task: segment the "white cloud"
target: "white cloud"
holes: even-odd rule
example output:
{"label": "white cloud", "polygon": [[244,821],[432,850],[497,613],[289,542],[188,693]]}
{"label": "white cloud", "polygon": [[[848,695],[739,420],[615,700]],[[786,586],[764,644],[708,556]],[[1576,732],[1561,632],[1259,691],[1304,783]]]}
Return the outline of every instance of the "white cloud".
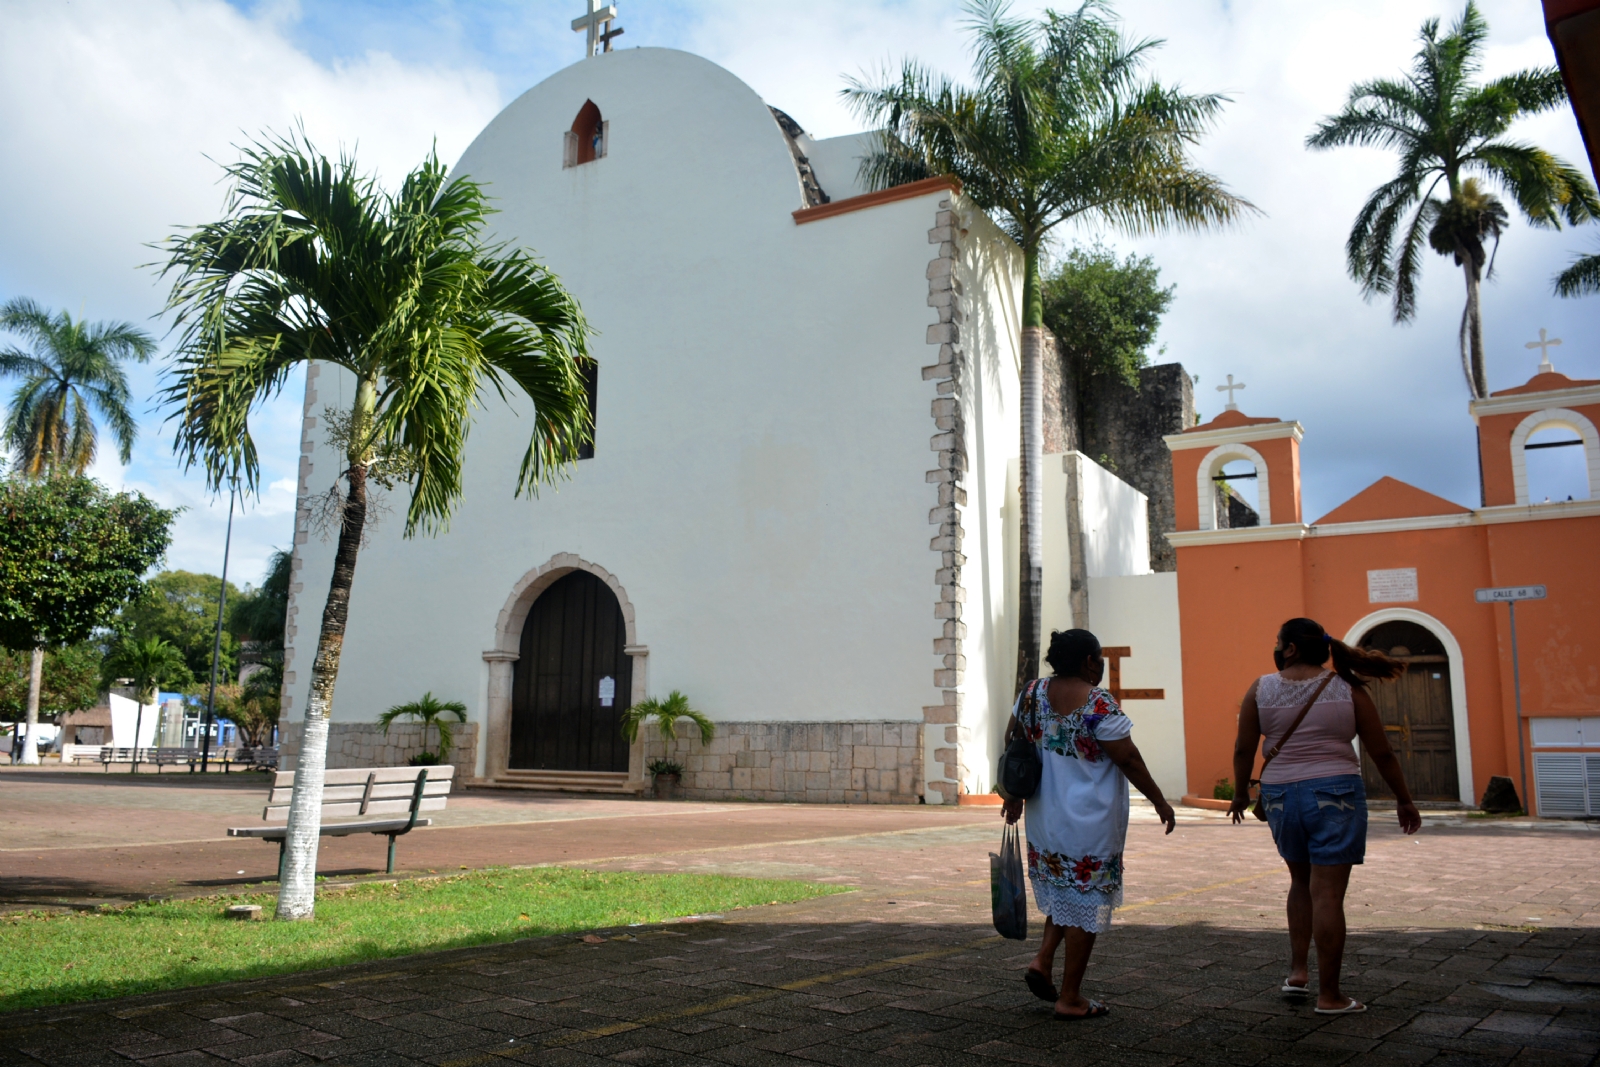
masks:
{"label": "white cloud", "polygon": [[[238,158],[234,147],[268,130],[287,133],[298,120],[322,149],[358,148],[360,162],[392,184],[423,157],[436,136],[442,157],[451,161],[499,108],[496,78],[481,69],[410,64],[376,51],[327,65],[314,61],[284,36],[296,16],[294,5],[275,5],[248,17],[219,0],[81,0],[73,5],[0,3],[0,144],[6,145],[7,166],[0,168],[0,200],[7,204],[0,240],[0,299],[22,294],[87,317],[145,322],[159,336],[165,288],[144,265],[159,257],[147,244],[218,215],[225,193],[218,164]],[[171,453],[169,428],[141,403],[141,436],[132,465],[124,472],[107,451],[93,472],[110,484],[140,489],[167,506],[183,505],[168,565],[214,572],[220,569],[228,500],[205,493],[197,473],[180,471]],[[231,575],[258,582],[269,549],[289,544],[301,412],[299,378],[252,423],[268,489],[236,517]],[[133,368],[134,394],[147,399],[158,389],[157,367]]]}

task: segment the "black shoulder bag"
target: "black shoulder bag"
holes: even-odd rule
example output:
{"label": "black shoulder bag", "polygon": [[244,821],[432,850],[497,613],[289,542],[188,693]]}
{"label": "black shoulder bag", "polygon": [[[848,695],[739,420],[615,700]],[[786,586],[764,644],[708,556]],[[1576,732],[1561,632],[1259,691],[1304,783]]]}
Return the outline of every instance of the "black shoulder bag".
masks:
{"label": "black shoulder bag", "polygon": [[[1042,777],[1042,761],[1036,745],[1027,737],[1026,730],[1015,727],[1008,732],[1006,749],[1002,755],[998,769],[997,780],[1000,793],[1005,800],[1027,800],[1037,793]],[[1024,707],[1032,711],[1037,719],[1038,688],[1045,680],[1034,680],[1025,691]]]}

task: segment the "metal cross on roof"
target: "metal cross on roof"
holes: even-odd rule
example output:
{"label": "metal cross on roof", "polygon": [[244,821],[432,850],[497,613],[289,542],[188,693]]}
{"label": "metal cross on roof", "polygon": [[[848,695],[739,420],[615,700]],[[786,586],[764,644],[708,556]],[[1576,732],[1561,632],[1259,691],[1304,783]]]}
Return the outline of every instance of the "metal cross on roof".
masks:
{"label": "metal cross on roof", "polygon": [[586,56],[595,56],[603,45],[606,51],[610,50],[610,38],[621,34],[622,30],[611,31],[609,23],[617,17],[617,9],[615,5],[602,3],[601,0],[587,0],[588,13],[572,21],[572,29],[576,32],[587,32]]}
{"label": "metal cross on roof", "polygon": [[1225,410],[1230,411],[1235,411],[1239,410],[1234,397],[1234,391],[1247,387],[1244,382],[1235,383],[1232,374],[1227,374],[1227,384],[1217,386],[1216,390],[1220,392],[1227,391],[1228,399]]}
{"label": "metal cross on roof", "polygon": [[1554,369],[1549,359],[1548,348],[1555,346],[1560,346],[1563,341],[1559,338],[1547,338],[1547,331],[1542,326],[1539,331],[1539,341],[1525,343],[1525,348],[1531,350],[1537,348],[1541,351],[1541,360],[1538,373],[1552,373]]}

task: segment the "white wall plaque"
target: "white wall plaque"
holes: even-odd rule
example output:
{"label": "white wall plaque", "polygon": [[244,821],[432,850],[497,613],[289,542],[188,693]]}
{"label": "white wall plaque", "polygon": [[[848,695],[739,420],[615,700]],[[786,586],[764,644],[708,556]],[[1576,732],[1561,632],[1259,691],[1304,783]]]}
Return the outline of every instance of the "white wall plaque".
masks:
{"label": "white wall plaque", "polygon": [[598,682],[598,693],[600,705],[608,708],[613,706],[616,684],[613,676],[604,676]]}
{"label": "white wall plaque", "polygon": [[1396,568],[1398,569],[1368,570],[1367,575],[1369,603],[1415,602],[1419,600],[1417,568]]}

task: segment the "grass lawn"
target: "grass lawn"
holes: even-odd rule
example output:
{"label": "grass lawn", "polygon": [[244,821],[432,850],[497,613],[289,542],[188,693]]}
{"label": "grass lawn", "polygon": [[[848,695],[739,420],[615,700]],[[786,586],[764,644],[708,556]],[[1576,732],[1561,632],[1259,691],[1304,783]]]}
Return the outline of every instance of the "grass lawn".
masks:
{"label": "grass lawn", "polygon": [[[34,912],[0,917],[0,1012],[267,976],[437,950],[665,920],[846,892],[847,887],[707,875],[598,872],[560,867],[492,869],[442,878],[362,885],[319,896],[314,923],[275,923],[275,891],[156,903],[68,914]],[[223,917],[224,907],[240,903],[261,904],[267,921],[243,922]]]}

